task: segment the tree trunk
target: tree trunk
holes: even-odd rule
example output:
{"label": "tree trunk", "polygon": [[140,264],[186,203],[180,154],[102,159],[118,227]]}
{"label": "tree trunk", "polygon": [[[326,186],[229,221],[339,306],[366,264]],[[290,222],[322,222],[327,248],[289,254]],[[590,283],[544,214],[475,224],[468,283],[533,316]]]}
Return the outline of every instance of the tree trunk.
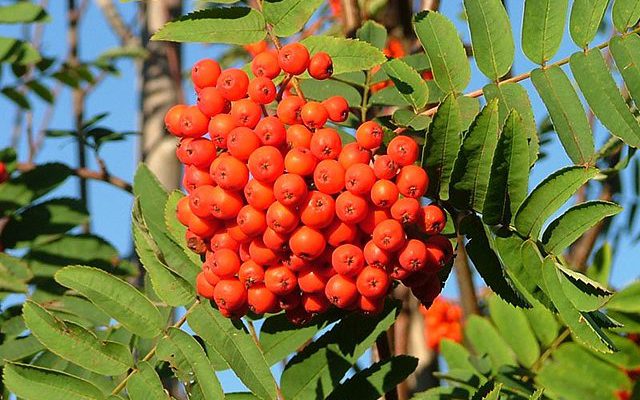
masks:
{"label": "tree trunk", "polygon": [[140,123],[141,128],[140,157],[166,188],[170,190],[180,187],[180,165],[175,155],[176,141],[174,137],[166,133],[164,125],[164,115],[170,107],[182,101],[180,44],[174,43],[149,41],[150,36],[169,21],[180,16],[182,7],[181,0],[157,0],[141,3],[142,16],[144,26],[142,32],[142,44],[149,53],[142,66],[141,76]]}

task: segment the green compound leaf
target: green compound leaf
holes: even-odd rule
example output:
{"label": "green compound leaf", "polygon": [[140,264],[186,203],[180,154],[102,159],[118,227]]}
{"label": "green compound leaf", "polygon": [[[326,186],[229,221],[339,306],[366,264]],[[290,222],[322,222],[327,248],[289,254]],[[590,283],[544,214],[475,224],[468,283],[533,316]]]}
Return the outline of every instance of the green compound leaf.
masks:
{"label": "green compound leaf", "polygon": [[462,140],[462,131],[460,109],[459,105],[454,95],[450,94],[445,99],[438,109],[430,126],[423,149],[422,166],[426,169],[430,179],[429,192],[430,193],[444,200],[449,199],[449,185],[454,165]]}
{"label": "green compound leaf", "polygon": [[305,45],[311,54],[321,51],[328,53],[332,57],[334,71],[334,75],[370,69],[385,62],[386,58],[381,51],[367,42],[359,40],[317,35],[305,38],[301,43]]}
{"label": "green compound leaf", "polygon": [[224,317],[208,304],[198,304],[188,317],[189,326],[204,340],[207,345],[221,356],[245,385],[258,397],[262,399],[276,399],[276,384],[270,371],[264,356],[240,321],[234,322]]}
{"label": "green compound leaf", "polygon": [[546,250],[550,253],[559,254],[581,236],[585,232],[592,227],[605,218],[615,215],[622,211],[622,207],[614,203],[602,201],[590,201],[572,207],[559,217],[553,221],[546,229],[542,237],[542,241]]}
{"label": "green compound leaf", "polygon": [[445,93],[463,91],[469,82],[471,74],[469,62],[464,47],[452,22],[445,16],[436,12],[425,12],[417,13],[414,18],[414,29],[430,61],[432,74],[436,83]]}
{"label": "green compound leaf", "polygon": [[168,23],[153,35],[151,39],[179,42],[198,42],[213,43],[246,44],[258,42],[266,36],[266,26],[264,17],[260,12],[246,7],[231,7],[227,8],[213,8],[197,11],[186,15],[175,21]]}
{"label": "green compound leaf", "polygon": [[584,165],[591,162],[595,151],[593,135],[582,104],[573,86],[563,71],[557,65],[546,69],[537,69],[532,72],[531,77],[533,83],[541,97],[549,113],[557,134],[569,158],[576,164]]}
{"label": "green compound leaf", "polygon": [[108,273],[98,269],[80,266],[68,266],[56,273],[55,278],[58,283],[74,290],[87,298],[101,310],[120,323],[127,329],[139,336],[147,338],[152,338],[160,334],[164,324],[163,318],[154,304],[134,287],[128,283]]}
{"label": "green compound leaf", "polygon": [[575,53],[571,56],[570,65],[575,79],[594,113],[611,134],[619,138],[631,147],[640,147],[640,126],[626,104],[615,82],[599,49],[593,49],[585,53],[581,52]]}
{"label": "green compound leaf", "polygon": [[492,100],[480,113],[463,139],[462,146],[455,162],[451,182],[450,194],[451,202],[460,209],[471,209],[482,211],[488,187],[492,161],[499,135],[499,129],[498,100]]}
{"label": "green compound leaf", "polygon": [[382,69],[394,83],[396,88],[412,107],[417,111],[423,108],[427,103],[429,95],[428,87],[418,72],[400,59],[392,59],[381,65]]}
{"label": "green compound leaf", "polygon": [[396,385],[404,381],[416,368],[418,364],[418,358],[405,355],[399,355],[375,363],[369,367],[357,373],[336,388],[327,398],[329,400],[347,399],[376,400],[391,390],[395,390]]}
{"label": "green compound leaf", "polygon": [[118,375],[127,371],[133,364],[133,358],[127,347],[119,343],[106,341],[102,342],[91,332],[80,326],[70,322],[64,322],[53,315],[36,303],[28,300],[23,307],[23,313],[26,325],[37,339],[52,352],[82,367],[102,375]]}
{"label": "green compound leaf", "polygon": [[40,367],[17,363],[9,363],[4,367],[3,378],[3,382],[9,390],[20,398],[28,400],[103,400],[105,397],[101,390],[86,380],[74,376],[64,372]]}
{"label": "green compound leaf", "polygon": [[568,0],[526,0],[525,5],[522,32],[522,47],[523,51],[528,58],[535,63],[542,65],[552,58],[556,53],[560,46],[563,36],[568,5]]}
{"label": "green compound leaf", "polygon": [[579,47],[586,48],[596,35],[601,22],[610,0],[575,0],[572,7],[571,11],[569,28],[570,34],[573,40]]}
{"label": "green compound leaf", "polygon": [[541,229],[545,221],[563,205],[585,183],[597,175],[598,171],[596,168],[586,168],[578,166],[569,166],[561,169],[555,172],[542,181],[529,195],[524,201],[518,210],[515,216],[515,228],[522,234],[534,238],[538,238]]}
{"label": "green compound leaf", "polygon": [[177,328],[170,327],[166,336],[160,341],[157,351],[157,357],[162,360],[169,362],[177,377],[186,384],[190,397],[206,400],[215,400],[223,398],[224,394],[221,385],[217,378],[214,370],[202,347],[191,335]]}
{"label": "green compound leaf", "polygon": [[464,6],[469,25],[474,56],[480,71],[492,81],[496,81],[509,72],[514,59],[515,49],[509,18],[501,0],[464,0]]}
{"label": "green compound leaf", "polygon": [[529,164],[529,153],[525,133],[522,127],[522,120],[515,109],[509,115],[505,123],[498,141],[492,162],[488,188],[483,207],[483,220],[487,225],[509,224],[518,207],[526,196],[528,188]]}
{"label": "green compound leaf", "polygon": [[322,0],[265,0],[263,4],[263,11],[265,20],[272,25],[273,33],[281,37],[290,36],[302,29],[311,16],[322,4]]}

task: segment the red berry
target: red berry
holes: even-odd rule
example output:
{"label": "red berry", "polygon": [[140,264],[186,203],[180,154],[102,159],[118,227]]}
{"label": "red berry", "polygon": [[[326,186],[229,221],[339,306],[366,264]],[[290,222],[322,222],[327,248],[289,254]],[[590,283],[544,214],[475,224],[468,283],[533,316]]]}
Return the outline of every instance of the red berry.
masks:
{"label": "red berry", "polygon": [[208,87],[215,86],[218,78],[221,73],[221,69],[219,65],[215,60],[209,59],[203,59],[194,64],[192,68],[191,75],[192,80],[194,84],[197,88],[203,88]]}
{"label": "red berry", "polygon": [[318,52],[310,59],[308,69],[309,74],[315,79],[320,80],[324,80],[330,78],[333,72],[333,63],[331,57],[327,53],[323,52]]}
{"label": "red berry", "polygon": [[282,47],[278,53],[278,61],[281,68],[286,72],[293,75],[298,75],[303,73],[308,67],[310,58],[309,53],[305,46],[299,43],[291,43]]}
{"label": "red berry", "polygon": [[221,72],[220,76],[218,77],[216,86],[224,97],[231,101],[235,101],[243,98],[246,96],[249,83],[249,79],[246,73],[239,69],[232,68]]}

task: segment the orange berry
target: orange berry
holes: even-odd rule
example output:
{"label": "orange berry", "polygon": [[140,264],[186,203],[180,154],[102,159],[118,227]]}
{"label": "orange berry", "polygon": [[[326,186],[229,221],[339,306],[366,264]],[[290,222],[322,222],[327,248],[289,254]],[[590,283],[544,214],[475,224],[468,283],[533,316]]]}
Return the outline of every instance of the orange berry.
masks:
{"label": "orange berry", "polygon": [[339,192],[344,188],[345,182],[345,170],[338,161],[330,159],[326,159],[319,162],[315,169],[313,177],[314,177],[314,183],[317,189],[322,192],[328,194],[334,194]]}

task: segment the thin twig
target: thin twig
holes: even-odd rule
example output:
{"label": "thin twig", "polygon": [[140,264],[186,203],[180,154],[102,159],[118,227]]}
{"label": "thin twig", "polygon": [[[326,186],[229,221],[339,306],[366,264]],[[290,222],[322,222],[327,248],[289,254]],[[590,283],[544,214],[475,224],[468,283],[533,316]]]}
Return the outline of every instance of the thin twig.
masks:
{"label": "thin twig", "polygon": [[[101,181],[110,184],[132,194],[133,190],[131,183],[128,182],[120,178],[109,175],[102,172],[91,170],[87,168],[78,168],[72,169],[72,173],[76,176],[83,179]],[[33,163],[17,163],[17,170],[23,172],[27,172],[34,169],[37,165]]]}

